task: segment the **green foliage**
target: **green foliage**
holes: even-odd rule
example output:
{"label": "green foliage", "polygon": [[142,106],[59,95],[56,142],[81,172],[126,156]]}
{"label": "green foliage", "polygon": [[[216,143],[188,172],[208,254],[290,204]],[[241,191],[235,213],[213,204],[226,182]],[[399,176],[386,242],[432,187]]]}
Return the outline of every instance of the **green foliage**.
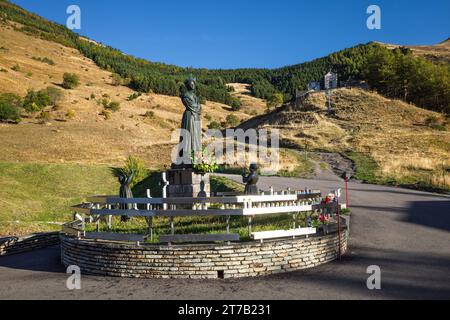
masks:
{"label": "green foliage", "polygon": [[216,121],[213,121],[208,124],[208,129],[215,129],[219,130],[223,128],[222,127],[220,123]]}
{"label": "green foliage", "polygon": [[123,174],[127,176],[134,174],[134,176],[130,186],[133,187],[137,184],[145,179],[149,174],[149,170],[141,159],[137,157],[130,155],[126,160],[124,166],[120,168],[111,168],[112,173],[116,178]]}
{"label": "green foliage", "polygon": [[21,118],[21,114],[20,109],[22,105],[21,98],[14,94],[8,93],[0,94],[0,121],[10,121],[19,122]]}
{"label": "green foliage", "polygon": [[113,101],[111,102],[105,106],[105,108],[110,110],[114,112],[116,112],[120,110],[120,103],[116,101]]}
{"label": "green foliage", "polygon": [[22,69],[21,68],[18,64],[16,64],[10,69],[17,72],[18,72]]}
{"label": "green foliage", "polygon": [[76,88],[79,84],[79,79],[78,75],[70,73],[64,73],[62,87],[66,89],[72,89]]}
{"label": "green foliage", "polygon": [[32,57],[33,60],[39,61],[47,64],[52,66],[55,65],[54,61],[52,59],[45,57],[44,58],[38,57]]}
{"label": "green foliage", "polygon": [[283,103],[284,101],[284,97],[282,93],[276,93],[272,95],[267,102],[267,108],[269,109],[276,108],[280,107]]}
{"label": "green foliage", "polygon": [[238,126],[240,122],[238,117],[234,115],[231,114],[226,117],[226,126],[230,127],[234,127]]}
{"label": "green foliage", "polygon": [[138,98],[143,94],[139,92],[136,92],[134,93],[127,98],[127,101],[132,101]]}
{"label": "green foliage", "polygon": [[144,117],[150,119],[154,118],[155,115],[153,111],[147,111],[144,115]]}
{"label": "green foliage", "polygon": [[368,155],[361,153],[353,152],[349,152],[347,155],[355,164],[356,169],[355,176],[356,179],[368,183],[373,183],[375,184],[381,181],[377,173],[379,169],[378,164]]}
{"label": "green foliage", "polygon": [[448,89],[450,86],[450,67],[448,64],[444,65],[437,65],[422,58],[414,56],[410,51],[403,48],[399,48],[392,50],[379,46],[368,55],[365,65],[365,70],[363,74],[371,86],[381,93],[389,97],[401,99],[427,109],[450,114],[450,92]]}
{"label": "green foliage", "polygon": [[241,109],[242,104],[240,100],[237,98],[233,98],[232,100],[231,107],[233,111],[237,111]]}
{"label": "green foliage", "polygon": [[39,111],[46,107],[52,104],[52,99],[49,94],[47,90],[47,89],[37,91],[31,90],[30,89],[24,99],[23,103],[23,107],[27,112],[31,113]]}

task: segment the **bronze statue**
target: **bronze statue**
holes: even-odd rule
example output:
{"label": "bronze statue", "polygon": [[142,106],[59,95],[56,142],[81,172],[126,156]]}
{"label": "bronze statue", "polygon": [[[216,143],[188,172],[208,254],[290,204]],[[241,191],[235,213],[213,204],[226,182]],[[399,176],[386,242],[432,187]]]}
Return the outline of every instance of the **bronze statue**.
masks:
{"label": "bronze statue", "polygon": [[202,108],[199,99],[195,93],[196,85],[196,80],[191,77],[185,81],[186,91],[182,93],[181,98],[186,109],[183,115],[181,128],[185,130],[190,135],[187,137],[182,136],[182,146],[183,154],[181,155],[185,164],[190,162],[193,153],[197,152],[202,150],[202,146],[201,137],[202,133],[201,118],[201,112]]}
{"label": "bronze statue", "polygon": [[248,195],[258,195],[259,191],[257,185],[258,180],[259,180],[257,164],[254,163],[250,165],[250,172],[247,176],[245,173],[241,176],[243,177],[243,182],[246,183],[245,190],[245,194]]}
{"label": "bronze statue", "polygon": [[[116,177],[117,175],[120,185],[120,190],[119,197],[121,198],[130,199],[128,198],[133,198],[133,194],[131,189],[130,186],[133,180],[135,175],[135,171],[133,170],[132,169],[130,174],[128,174],[123,170],[119,170],[121,171],[116,172]],[[125,203],[121,203],[120,205],[119,203],[119,209],[122,210],[132,210],[134,207],[134,205],[130,203],[126,204]],[[122,216],[121,221],[125,222],[130,220],[129,216]]]}

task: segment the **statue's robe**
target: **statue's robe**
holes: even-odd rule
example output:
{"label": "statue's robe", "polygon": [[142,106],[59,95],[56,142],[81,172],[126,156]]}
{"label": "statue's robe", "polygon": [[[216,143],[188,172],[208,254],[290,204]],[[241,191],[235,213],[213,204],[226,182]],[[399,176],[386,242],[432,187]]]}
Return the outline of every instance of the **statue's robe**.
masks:
{"label": "statue's robe", "polygon": [[185,130],[190,133],[189,137],[182,137],[181,146],[183,151],[181,155],[185,164],[187,161],[189,164],[193,153],[197,152],[202,150],[201,135],[202,135],[201,118],[201,105],[198,98],[193,91],[188,91],[183,94],[181,98],[184,105],[186,109],[183,115],[181,128]]}
{"label": "statue's robe", "polygon": [[246,183],[245,190],[245,194],[248,195],[258,195],[259,193],[259,191],[257,185],[259,178],[258,174],[255,172],[249,172],[251,173],[247,176],[243,176],[243,182]]}

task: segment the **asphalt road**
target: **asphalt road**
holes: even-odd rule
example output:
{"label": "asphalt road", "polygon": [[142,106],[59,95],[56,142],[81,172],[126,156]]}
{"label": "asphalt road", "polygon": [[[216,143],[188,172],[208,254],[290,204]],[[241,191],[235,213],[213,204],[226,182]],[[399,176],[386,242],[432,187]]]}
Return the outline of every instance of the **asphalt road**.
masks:
{"label": "asphalt road", "polygon": [[[65,284],[67,277],[63,268],[59,263],[59,248],[55,247],[18,255],[0,258],[0,299],[222,299],[378,299],[450,299],[450,196],[415,191],[404,189],[354,183],[350,183],[349,189],[350,205],[352,209],[351,234],[348,253],[343,259],[312,269],[272,276],[234,280],[155,280],[107,278],[91,276],[82,276],[82,290],[68,291]],[[310,180],[262,177],[259,188],[266,189],[270,186],[280,190],[289,187],[296,189],[307,187],[320,189],[324,192],[344,185],[341,181]],[[371,290],[366,288],[367,268],[371,265],[378,265],[381,269],[381,290]]]}

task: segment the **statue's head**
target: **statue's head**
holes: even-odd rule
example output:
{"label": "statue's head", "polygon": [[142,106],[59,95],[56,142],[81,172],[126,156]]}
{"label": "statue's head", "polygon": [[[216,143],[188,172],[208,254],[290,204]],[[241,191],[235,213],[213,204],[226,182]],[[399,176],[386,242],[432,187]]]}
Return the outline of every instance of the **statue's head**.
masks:
{"label": "statue's head", "polygon": [[250,171],[255,172],[258,168],[256,163],[252,163],[251,165],[250,163]]}
{"label": "statue's head", "polygon": [[190,78],[189,76],[189,78],[185,80],[185,85],[188,90],[191,91],[195,90],[196,86],[196,79],[191,76]]}

